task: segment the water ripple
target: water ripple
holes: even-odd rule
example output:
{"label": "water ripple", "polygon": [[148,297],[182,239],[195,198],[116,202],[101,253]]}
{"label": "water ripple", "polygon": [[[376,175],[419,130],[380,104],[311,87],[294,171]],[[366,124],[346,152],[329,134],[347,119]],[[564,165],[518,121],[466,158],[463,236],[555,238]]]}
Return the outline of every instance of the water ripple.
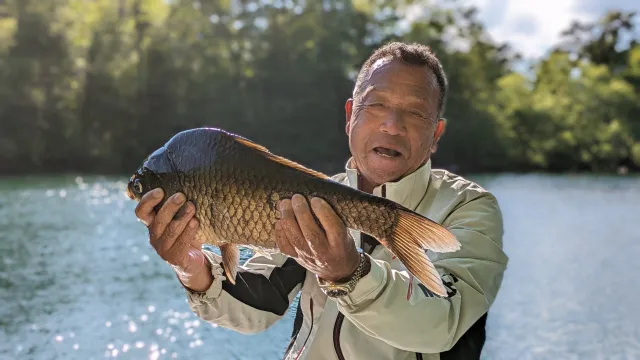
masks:
{"label": "water ripple", "polygon": [[[185,295],[172,272],[147,243],[145,227],[133,217],[134,203],[124,196],[125,178],[67,176],[63,177],[0,179],[0,336],[0,359],[197,358],[250,359],[278,359],[286,347],[295,311],[295,303],[284,318],[271,329],[256,335],[243,335],[199,320],[187,306]],[[498,197],[505,217],[505,248],[511,259],[502,289],[490,314],[483,358],[492,359],[640,359],[640,303],[636,301],[640,290],[638,259],[640,252],[640,231],[635,227],[640,199],[640,178],[529,175],[525,176],[505,175],[480,179]]]}

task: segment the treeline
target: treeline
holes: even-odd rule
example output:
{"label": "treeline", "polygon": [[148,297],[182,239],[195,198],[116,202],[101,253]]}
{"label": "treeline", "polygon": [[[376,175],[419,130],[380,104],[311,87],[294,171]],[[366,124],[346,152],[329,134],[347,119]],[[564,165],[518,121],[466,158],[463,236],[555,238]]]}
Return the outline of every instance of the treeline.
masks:
{"label": "treeline", "polygon": [[[622,166],[635,170],[640,169],[640,44],[622,42],[633,33],[634,13],[612,12],[595,23],[569,23],[561,44],[526,75],[511,70],[520,57],[507,45],[490,42],[473,9],[449,0],[447,7],[385,0],[262,1],[220,0],[0,0],[0,174],[73,171],[129,174],[141,160],[179,130],[201,126],[220,127],[255,140],[275,152],[326,172],[342,171],[348,152],[344,124],[344,102],[351,94],[355,72],[375,48],[392,39],[431,45],[441,59],[451,83],[446,113],[448,130],[434,159],[435,165],[460,171],[614,171]],[[413,21],[405,21],[409,12]]]}

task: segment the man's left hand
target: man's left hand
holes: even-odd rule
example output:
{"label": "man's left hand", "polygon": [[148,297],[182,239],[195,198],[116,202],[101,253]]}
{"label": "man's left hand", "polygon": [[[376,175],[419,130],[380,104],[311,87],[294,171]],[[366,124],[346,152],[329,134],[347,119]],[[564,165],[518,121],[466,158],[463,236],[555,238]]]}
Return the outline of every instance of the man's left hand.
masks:
{"label": "man's left hand", "polygon": [[[311,198],[310,205],[302,195],[296,194],[291,200],[287,199],[280,201],[279,208],[283,217],[275,223],[275,235],[277,244],[281,252],[296,259],[298,263],[321,278],[328,281],[337,281],[353,274],[359,263],[360,257],[354,242],[343,222],[327,202],[320,198]],[[314,218],[313,213],[319,219],[320,225]]]}

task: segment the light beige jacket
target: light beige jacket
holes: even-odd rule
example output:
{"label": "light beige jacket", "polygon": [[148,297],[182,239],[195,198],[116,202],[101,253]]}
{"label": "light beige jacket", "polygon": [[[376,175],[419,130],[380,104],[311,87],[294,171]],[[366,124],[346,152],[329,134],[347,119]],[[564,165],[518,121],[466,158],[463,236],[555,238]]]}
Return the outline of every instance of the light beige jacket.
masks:
{"label": "light beige jacket", "polygon": [[[302,323],[286,355],[286,359],[328,360],[389,359],[440,359],[440,353],[451,349],[472,325],[487,313],[499,290],[508,259],[502,248],[503,226],[501,212],[496,198],[477,184],[444,170],[431,169],[431,161],[415,172],[397,182],[384,184],[375,189],[374,195],[387,197],[443,225],[455,235],[461,244],[461,249],[453,253],[428,253],[450,291],[448,298],[433,297],[414,277],[411,298],[407,300],[409,277],[402,263],[383,246],[377,246],[371,254],[373,259],[370,273],[361,279],[351,294],[340,300],[328,299],[319,288],[314,274],[305,271],[291,259],[279,254],[270,259],[260,255],[253,256],[238,271],[247,275],[247,281],[262,280],[268,285],[258,298],[240,301],[247,292],[235,291],[225,279],[219,255],[209,251],[205,252],[211,262],[215,281],[205,293],[186,292],[190,307],[202,319],[242,333],[254,333],[266,329],[280,319],[286,312],[286,308],[301,292]],[[346,173],[333,176],[335,180],[352,187],[358,187],[357,171],[347,166]],[[356,243],[360,246],[359,232],[351,231]],[[484,324],[480,332],[484,342]]]}

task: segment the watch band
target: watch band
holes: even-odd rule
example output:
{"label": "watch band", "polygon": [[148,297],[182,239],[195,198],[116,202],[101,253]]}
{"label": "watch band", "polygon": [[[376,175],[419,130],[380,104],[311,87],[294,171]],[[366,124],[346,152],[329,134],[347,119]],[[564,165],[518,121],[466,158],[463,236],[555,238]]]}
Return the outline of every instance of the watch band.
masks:
{"label": "watch band", "polygon": [[324,280],[317,276],[318,284],[321,289],[328,297],[337,298],[345,296],[352,292],[359,280],[367,274],[370,270],[371,263],[368,255],[360,251],[360,261],[354,273],[347,279],[343,282],[332,282]]}

